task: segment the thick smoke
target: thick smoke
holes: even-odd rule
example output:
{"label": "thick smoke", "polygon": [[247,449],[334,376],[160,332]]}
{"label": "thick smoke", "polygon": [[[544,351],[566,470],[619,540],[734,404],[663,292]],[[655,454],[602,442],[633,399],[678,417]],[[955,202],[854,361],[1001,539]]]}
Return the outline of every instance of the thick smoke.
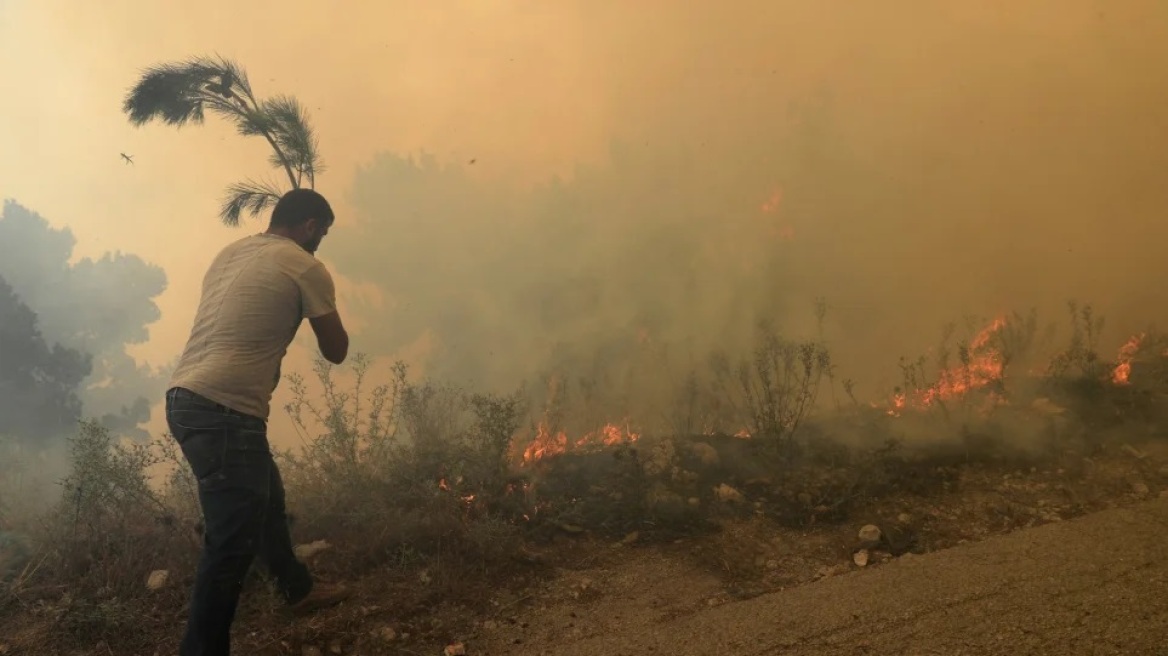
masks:
{"label": "thick smoke", "polygon": [[150,400],[160,396],[165,372],[137,364],[126,348],[149,340],[148,326],[161,316],[154,300],[166,288],[166,277],[161,269],[132,254],[109,253],[96,260],[88,258],[72,261],[75,239],[68,229],[53,229],[44,218],[12,201],[7,201],[0,219],[0,274],[36,316],[45,341],[79,351],[91,359],[92,368],[79,391],[85,416],[97,418],[118,434],[141,437],[146,435],[139,426],[150,419]]}
{"label": "thick smoke", "polygon": [[[555,181],[529,191],[503,192],[473,180],[456,167],[443,167],[430,158],[409,159],[385,155],[358,175],[355,202],[365,216],[385,215],[384,223],[370,221],[348,232],[338,229],[327,254],[347,276],[375,282],[390,296],[393,310],[368,330],[363,342],[380,351],[394,351],[418,340],[434,340],[434,373],[495,385],[537,372],[541,365],[576,360],[577,366],[611,351],[613,356],[649,341],[692,342],[704,348],[748,333],[761,299],[776,290],[758,280],[781,267],[778,256],[786,250],[778,220],[759,209],[765,199],[725,198],[714,188],[675,187],[669,179],[681,179],[692,165],[688,153],[616,149],[611,166],[581,171],[569,182]],[[693,228],[701,224],[721,226],[707,233]]]}
{"label": "thick smoke", "polygon": [[384,355],[410,346],[440,374],[502,386],[558,368],[586,377],[599,362],[644,360],[645,343],[670,348],[670,366],[658,368],[662,383],[712,349],[748,349],[757,319],[770,317],[793,338],[816,334],[815,301],[826,301],[824,332],[842,374],[857,379],[867,398],[883,398],[898,381],[898,356],[915,357],[937,346],[946,323],[969,335],[998,315],[1035,308],[1066,337],[1066,302],[1092,303],[1107,319],[1104,352],[1168,313],[1155,299],[1168,266],[1160,253],[1168,198],[1168,136],[1161,119],[1168,86],[1153,64],[1168,54],[1146,25],[1164,7],[1143,2],[1099,10],[1084,2],[1031,11],[986,12],[939,6],[894,17],[894,9],[779,9],[709,15],[598,8],[581,12],[599,67],[611,72],[606,88],[614,140],[608,156],[565,177],[524,189],[475,174],[475,163],[383,154],[359,171],[351,194],[360,225],[338,228],[323,250],[340,272],[385,291],[385,303],[368,307],[361,347]]}
{"label": "thick smoke", "polygon": [[[223,183],[255,174],[265,152],[222,131],[130,131],[116,108],[133,70],[148,64],[212,50],[240,58],[260,91],[293,93],[310,107],[330,169],[319,181],[343,215],[321,254],[352,281],[381,288],[385,303],[361,308],[354,347],[381,355],[429,352],[429,369],[477,384],[505,386],[560,366],[587,376],[595,363],[647,358],[668,344],[670,367],[659,367],[662,381],[701,361],[707,348],[746,349],[757,317],[770,315],[791,336],[815,333],[815,299],[828,303],[824,329],[841,375],[857,379],[863,397],[884,398],[900,378],[896,360],[935,348],[945,323],[987,322],[999,313],[1039,306],[1042,321],[1064,324],[1065,301],[1092,302],[1107,319],[1103,355],[1165,312],[1157,283],[1168,270],[1159,248],[1166,231],[1168,140],[1162,116],[1168,101],[1168,5],[1157,0],[992,2],[891,0],[878,3],[743,0],[729,3],[526,2],[366,3],[340,13],[320,4],[290,0],[282,13],[211,0],[196,14],[165,7],[53,4],[27,3],[38,19],[11,39],[56,69],[12,70],[12,87],[39,90],[45,98],[71,73],[84,102],[54,106],[60,115],[13,103],[11,124],[44,128],[12,132],[11,139],[50,139],[25,151],[86,191],[60,197],[94,198],[111,189],[123,200],[75,215],[142,252],[148,230],[125,227],[98,210],[167,216],[181,242],[203,235]],[[8,165],[7,179],[50,198],[56,181],[29,176],[24,155]],[[175,279],[196,280],[206,262],[158,252]],[[198,289],[192,283],[165,301],[189,313]],[[257,20],[289,38],[255,40]],[[110,164],[123,147],[139,157],[135,167]],[[189,323],[173,318],[175,350]],[[157,244],[176,243],[150,223]],[[422,150],[437,155],[430,161],[405,156]],[[320,45],[305,59],[303,43]]]}

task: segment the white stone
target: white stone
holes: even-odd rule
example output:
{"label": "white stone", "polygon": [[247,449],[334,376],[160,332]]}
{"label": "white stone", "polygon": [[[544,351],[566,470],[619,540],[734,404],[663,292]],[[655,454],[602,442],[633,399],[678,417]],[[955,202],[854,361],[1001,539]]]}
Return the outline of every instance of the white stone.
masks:
{"label": "white stone", "polygon": [[149,590],[154,591],[162,589],[167,583],[169,579],[169,570],[155,570],[149,574],[146,585]]}
{"label": "white stone", "polygon": [[298,545],[294,548],[294,553],[297,558],[302,561],[306,561],[311,559],[318,554],[331,548],[331,544],[324,540],[318,540],[310,543]]}
{"label": "white stone", "polygon": [[868,550],[864,549],[860,549],[853,554],[853,562],[860,567],[864,567],[868,565],[870,556]]}
{"label": "white stone", "polygon": [[882,537],[882,531],[878,526],[870,524],[861,528],[858,535],[860,541],[866,545],[873,546],[879,543]]}
{"label": "white stone", "polygon": [[739,502],[743,501],[743,496],[738,490],[724,483],[713,489],[715,494],[720,501],[727,502]]}

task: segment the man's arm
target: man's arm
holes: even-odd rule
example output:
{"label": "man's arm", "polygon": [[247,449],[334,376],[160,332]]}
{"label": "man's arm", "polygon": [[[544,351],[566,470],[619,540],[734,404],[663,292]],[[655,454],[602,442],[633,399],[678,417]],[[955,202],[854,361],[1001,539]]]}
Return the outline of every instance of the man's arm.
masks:
{"label": "man's arm", "polygon": [[324,358],[334,364],[340,364],[346,359],[349,346],[349,338],[337,310],[327,314],[310,319],[310,324],[316,336],[319,349]]}
{"label": "man's arm", "polygon": [[341,364],[347,356],[349,345],[349,338],[337,310],[334,284],[331,276],[323,265],[318,262],[303,274],[299,280],[301,295],[303,316],[308,319],[317,338],[318,346],[325,359],[334,364]]}

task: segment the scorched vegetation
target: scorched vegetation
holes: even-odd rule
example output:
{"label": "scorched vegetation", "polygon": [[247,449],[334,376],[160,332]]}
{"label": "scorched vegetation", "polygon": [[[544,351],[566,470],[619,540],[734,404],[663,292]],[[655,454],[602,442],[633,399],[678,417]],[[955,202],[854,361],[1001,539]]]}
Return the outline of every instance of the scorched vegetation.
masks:
{"label": "scorched vegetation", "polygon": [[[904,380],[882,400],[860,401],[850,380],[840,380],[823,339],[790,340],[765,323],[748,352],[714,354],[676,380],[662,419],[642,422],[632,413],[603,416],[618,405],[597,403],[596,382],[553,371],[539,386],[504,395],[478,393],[433,380],[414,380],[405,364],[394,365],[386,383],[373,385],[372,360],[359,356],[343,371],[321,362],[310,377],[289,376],[294,399],[285,409],[299,431],[300,445],[277,454],[288,491],[293,536],[319,576],[353,584],[358,598],[308,623],[287,621],[258,566],[247,584],[237,640],[248,654],[286,653],[300,645],[328,645],[343,653],[390,653],[420,649],[468,635],[473,618],[503,618],[561,567],[611,559],[614,545],[678,554],[678,542],[695,545],[684,557],[719,574],[743,595],[801,583],[855,566],[1081,513],[1151,492],[1156,476],[1145,448],[1167,416],[1168,339],[1152,330],[1133,337],[1110,359],[1096,351],[1102,323],[1088,307],[1070,306],[1071,332],[1055,353],[1045,353],[1036,314],[1011,314],[970,324],[961,340],[956,326],[947,327],[932,358],[900,361]],[[13,513],[12,486],[0,487],[0,644],[24,653],[147,653],[173,651],[199,546],[199,516],[193,481],[168,436],[147,444],[123,442],[95,423],[86,422],[72,439],[71,467],[55,507],[37,514]],[[856,526],[881,521],[880,544],[853,545]],[[0,459],[5,483],[15,481],[19,457]],[[1099,473],[1124,453],[1139,455],[1112,474]],[[799,539],[819,541],[801,553],[788,545]]]}

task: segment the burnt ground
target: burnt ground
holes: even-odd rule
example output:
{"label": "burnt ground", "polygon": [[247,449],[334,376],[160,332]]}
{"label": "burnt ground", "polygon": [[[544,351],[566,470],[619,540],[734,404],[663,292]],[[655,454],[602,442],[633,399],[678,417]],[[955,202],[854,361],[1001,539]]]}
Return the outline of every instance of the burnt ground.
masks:
{"label": "burnt ground", "polygon": [[[786,471],[757,471],[758,458],[740,450],[750,441],[710,436],[641,447],[640,456],[621,449],[549,460],[536,485],[538,516],[526,527],[524,544],[504,567],[495,561],[477,572],[435,561],[388,563],[352,580],[354,599],[307,619],[292,620],[258,581],[249,585],[237,625],[236,651],[249,654],[431,654],[460,642],[468,654],[609,653],[627,637],[650,636],[639,650],[683,653],[838,653],[810,628],[806,642],[784,647],[757,626],[733,625],[728,629],[738,647],[728,650],[724,629],[719,649],[707,651],[697,643],[687,652],[671,633],[701,626],[707,616],[718,622],[757,622],[758,604],[783,604],[782,599],[820,599],[824,612],[839,610],[823,599],[886,599],[885,613],[907,604],[898,583],[874,572],[911,570],[924,554],[980,548],[973,561],[1000,566],[995,538],[1146,502],[1168,493],[1168,441],[1147,432],[1139,439],[1128,436],[1075,441],[1033,452],[991,448],[982,443],[912,455],[890,447],[848,457],[835,451],[802,455],[802,466]],[[149,641],[135,636],[130,650],[122,643],[129,635],[85,629],[68,640],[56,640],[68,595],[22,598],[23,608],[0,617],[0,654],[47,654],[172,653],[182,628],[188,574],[176,571],[169,585],[157,593],[152,612],[128,618],[96,617],[119,606],[102,602],[87,609],[86,621],[150,633]],[[332,579],[358,545],[337,544],[312,559],[313,569]],[[870,638],[838,627],[823,630],[859,645],[867,638],[875,653],[904,653],[905,637]],[[930,653],[1073,653],[1065,651],[984,651],[954,647],[937,624],[938,635],[912,643]],[[1070,530],[1061,540],[1080,541],[1080,554],[1050,558],[1079,558],[1101,543],[1098,534]],[[861,545],[857,534],[865,525],[879,526],[882,536],[877,544]],[[921,606],[923,593],[946,598],[941,590],[913,592],[912,603]],[[866,546],[867,565],[857,565],[857,549]],[[1084,613],[1095,612],[1089,598],[1080,604]],[[1109,600],[1123,594],[1114,580]],[[328,536],[301,535],[302,542]]]}

